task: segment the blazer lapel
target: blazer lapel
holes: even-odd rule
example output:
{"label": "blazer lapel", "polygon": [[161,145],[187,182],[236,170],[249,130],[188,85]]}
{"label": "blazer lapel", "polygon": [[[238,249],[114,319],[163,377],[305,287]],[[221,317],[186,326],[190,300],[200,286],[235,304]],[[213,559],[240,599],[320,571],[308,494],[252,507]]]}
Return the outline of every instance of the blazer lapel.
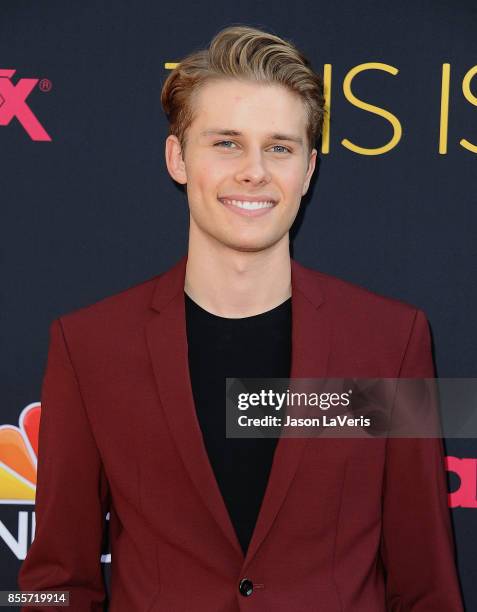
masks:
{"label": "blazer lapel", "polygon": [[[200,496],[232,546],[243,561],[243,553],[208,457],[197,417],[190,380],[185,319],[184,284],[187,259],[187,254],[170,269],[159,277],[154,291],[151,306],[156,313],[146,325],[146,337],[156,383],[166,419],[178,450]],[[330,344],[330,327],[320,308],[324,301],[324,295],[314,273],[291,259],[292,298],[292,339],[291,378],[325,378]],[[289,488],[308,438],[279,438],[276,448],[269,479],[253,535],[244,562],[244,566],[249,563],[268,532]]]}
{"label": "blazer lapel", "polygon": [[238,554],[243,558],[243,553],[212,469],[206,450],[196,412],[190,379],[185,317],[184,285],[187,256],[184,256],[175,266],[158,278],[151,306],[160,314],[151,319],[146,325],[146,337],[158,391],[168,424],[178,450],[194,484],[203,501]]}
{"label": "blazer lapel", "polygon": [[[292,259],[291,264],[292,299],[292,349],[290,378],[326,378],[331,336],[330,323],[320,308],[324,301],[324,295],[317,280],[313,278],[314,272],[302,266]],[[266,490],[255,528],[244,562],[244,569],[250,562],[270,529],[290,486],[304,449],[310,438],[301,438],[281,437],[278,441]]]}

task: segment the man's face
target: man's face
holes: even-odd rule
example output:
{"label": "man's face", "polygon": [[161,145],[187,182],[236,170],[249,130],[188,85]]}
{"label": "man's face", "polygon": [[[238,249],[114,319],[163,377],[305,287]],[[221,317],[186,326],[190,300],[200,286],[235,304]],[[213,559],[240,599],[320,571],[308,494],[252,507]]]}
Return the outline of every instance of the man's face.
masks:
{"label": "man's face", "polygon": [[306,113],[302,100],[283,86],[241,82],[237,80],[208,82],[197,95],[195,103],[195,117],[188,131],[184,157],[176,136],[168,136],[166,143],[166,163],[171,176],[179,183],[186,184],[190,211],[191,230],[205,239],[214,240],[235,251],[262,251],[282,240],[288,241],[288,232],[298,212],[302,196],[306,193],[316,160],[316,148],[309,154],[306,136]]}

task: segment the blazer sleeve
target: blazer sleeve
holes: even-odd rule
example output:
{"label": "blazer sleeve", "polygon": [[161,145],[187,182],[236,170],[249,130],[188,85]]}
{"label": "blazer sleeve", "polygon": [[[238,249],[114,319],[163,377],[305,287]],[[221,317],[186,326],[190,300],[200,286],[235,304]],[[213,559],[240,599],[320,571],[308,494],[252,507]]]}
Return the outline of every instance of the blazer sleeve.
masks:
{"label": "blazer sleeve", "polygon": [[[386,460],[384,483],[381,555],[386,571],[386,599],[388,612],[463,612],[463,607],[454,556],[454,546],[448,502],[443,442],[441,438],[396,438],[387,439]],[[435,373],[432,358],[429,328],[425,314],[417,309],[399,374],[400,378],[435,378]]]}
{"label": "blazer sleeve", "polygon": [[[36,526],[34,539],[20,568],[17,580],[21,591],[56,590],[69,591],[70,605],[68,609],[74,612],[102,611],[105,592],[100,560],[106,512],[109,504],[109,488],[85,409],[80,389],[67,346],[61,320],[57,319],[51,323],[47,362],[41,392],[41,414],[39,430],[37,480],[35,504]],[[65,607],[27,606],[22,608],[23,612],[61,610]]]}

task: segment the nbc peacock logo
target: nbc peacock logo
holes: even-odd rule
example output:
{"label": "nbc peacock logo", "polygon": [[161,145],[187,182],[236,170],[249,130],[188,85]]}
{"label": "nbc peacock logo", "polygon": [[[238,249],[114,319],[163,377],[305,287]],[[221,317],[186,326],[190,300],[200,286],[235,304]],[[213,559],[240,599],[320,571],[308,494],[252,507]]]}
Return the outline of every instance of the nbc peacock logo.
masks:
{"label": "nbc peacock logo", "polygon": [[[0,513],[0,550],[3,544],[20,560],[25,560],[29,545],[35,537],[36,521],[34,508],[37,478],[38,447],[41,410],[41,402],[35,402],[28,405],[21,411],[18,422],[18,427],[8,424],[0,425],[0,504],[3,504]],[[107,552],[100,557],[101,562],[111,563],[111,553]],[[32,505],[30,511],[18,506]],[[109,511],[105,518],[109,521]]]}
{"label": "nbc peacock logo", "polygon": [[41,407],[40,402],[35,402],[26,406],[22,411],[19,417],[19,427],[7,424],[0,426],[0,504],[35,504],[35,499],[37,468],[38,442]]}

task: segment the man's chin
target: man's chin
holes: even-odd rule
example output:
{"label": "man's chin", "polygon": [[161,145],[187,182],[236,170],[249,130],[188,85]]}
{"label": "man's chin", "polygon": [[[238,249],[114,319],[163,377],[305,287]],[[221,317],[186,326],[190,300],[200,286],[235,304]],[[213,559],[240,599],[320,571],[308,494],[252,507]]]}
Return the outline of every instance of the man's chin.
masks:
{"label": "man's chin", "polygon": [[238,246],[233,245],[231,248],[236,251],[239,252],[259,252],[264,251],[269,247],[263,246],[250,246],[236,245]]}
{"label": "man's chin", "polygon": [[288,231],[284,234],[278,233],[272,234],[269,232],[255,232],[255,235],[251,235],[251,232],[244,232],[242,227],[240,231],[228,231],[218,232],[213,228],[195,223],[193,232],[195,241],[200,243],[203,240],[214,242],[220,248],[229,249],[238,252],[249,253],[254,253],[266,251],[276,245],[283,240],[287,241]]}
{"label": "man's chin", "polygon": [[250,241],[235,241],[226,242],[222,243],[227,247],[238,252],[247,252],[254,253],[263,252],[275,246],[283,237],[277,239],[266,241],[262,240]]}

